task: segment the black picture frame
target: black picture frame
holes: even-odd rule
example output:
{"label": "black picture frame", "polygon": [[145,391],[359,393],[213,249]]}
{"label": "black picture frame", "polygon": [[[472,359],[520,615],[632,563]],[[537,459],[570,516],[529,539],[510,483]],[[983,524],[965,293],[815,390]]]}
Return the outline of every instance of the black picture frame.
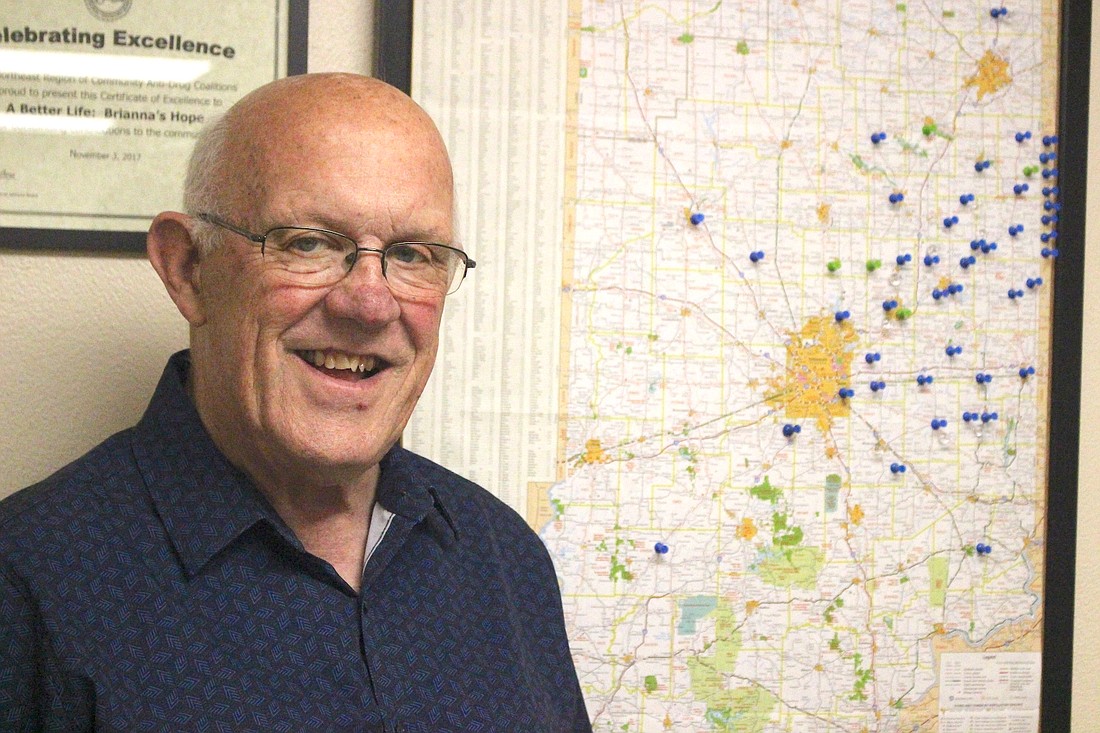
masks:
{"label": "black picture frame", "polygon": [[[1047,448],[1047,513],[1044,579],[1040,729],[1046,732],[1071,730],[1076,551],[1079,462],[1085,246],[1091,29],[1091,0],[1061,0],[1060,9],[1058,117],[1060,198],[1063,206],[1059,223],[1060,253],[1053,296],[1050,374],[1049,441]],[[378,3],[375,72],[378,77],[409,93],[411,86],[413,0],[385,0]]]}
{"label": "black picture frame", "polygon": [[[50,251],[116,254],[144,255],[146,248],[146,232],[129,231],[0,227],[0,251]],[[309,0],[288,0],[287,15],[287,75],[295,75],[307,72]],[[110,220],[114,215],[106,214],[101,217]]]}
{"label": "black picture frame", "polygon": [[1075,570],[1079,473],[1080,401],[1083,325],[1084,281],[1091,31],[1091,0],[1062,0],[1060,24],[1058,135],[1060,201],[1063,207],[1058,226],[1061,245],[1053,293],[1050,371],[1049,442],[1047,453],[1047,520],[1044,562],[1044,599],[1040,729],[1044,731],[1069,731],[1072,711],[1073,641],[1075,597]]}

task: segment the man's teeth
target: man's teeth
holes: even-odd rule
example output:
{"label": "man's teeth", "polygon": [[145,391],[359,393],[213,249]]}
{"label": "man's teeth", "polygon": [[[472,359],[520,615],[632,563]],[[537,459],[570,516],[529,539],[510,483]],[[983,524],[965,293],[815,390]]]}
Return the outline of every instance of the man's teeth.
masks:
{"label": "man's teeth", "polygon": [[376,357],[360,356],[339,352],[315,350],[305,352],[306,359],[319,367],[324,367],[330,369],[349,370],[362,373],[373,371],[376,365]]}

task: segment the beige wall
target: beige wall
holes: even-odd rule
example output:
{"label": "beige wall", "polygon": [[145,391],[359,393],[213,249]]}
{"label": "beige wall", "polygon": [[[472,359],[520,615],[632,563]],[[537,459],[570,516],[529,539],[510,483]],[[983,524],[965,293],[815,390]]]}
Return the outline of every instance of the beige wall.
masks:
{"label": "beige wall", "polygon": [[[1082,390],[1080,423],[1083,428],[1079,460],[1077,554],[1076,563],[1076,596],[1074,626],[1074,664],[1072,729],[1080,732],[1100,730],[1100,696],[1096,695],[1097,681],[1100,676],[1100,574],[1092,565],[1100,556],[1100,493],[1095,477],[1100,476],[1100,443],[1090,436],[1089,426],[1100,424],[1100,400],[1086,398],[1089,390]],[[1093,81],[1090,85],[1088,178],[1090,182],[1087,206],[1084,324],[1082,364],[1082,385],[1100,384],[1100,12],[1093,11],[1091,32],[1092,44],[1090,68]]]}
{"label": "beige wall", "polygon": [[[0,497],[37,480],[138,418],[168,355],[186,344],[186,329],[149,265],[142,259],[2,252],[0,258],[0,413],[5,428],[0,443]],[[1095,695],[1095,680],[1100,678],[1100,573],[1086,571],[1100,550],[1100,524],[1090,520],[1100,516],[1100,492],[1083,479],[1079,491],[1080,509],[1074,663],[1073,730],[1082,732],[1100,730],[1100,696]],[[368,71],[370,55],[371,0],[313,0],[311,14],[309,70],[331,70]],[[1100,196],[1090,196],[1083,378],[1088,385],[1100,382],[1100,206]],[[1090,101],[1090,179],[1100,188],[1100,86],[1094,83]],[[1100,475],[1100,447],[1082,440],[1081,477]],[[1081,425],[1100,425],[1100,402],[1082,402]],[[1093,68],[1100,79],[1100,12],[1093,19]]]}

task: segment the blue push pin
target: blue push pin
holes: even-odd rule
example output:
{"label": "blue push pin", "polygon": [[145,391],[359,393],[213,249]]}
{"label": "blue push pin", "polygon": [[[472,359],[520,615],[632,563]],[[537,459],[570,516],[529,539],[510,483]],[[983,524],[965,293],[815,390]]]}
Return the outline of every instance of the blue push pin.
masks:
{"label": "blue push pin", "polygon": [[837,311],[835,314],[835,318],[836,322],[840,323],[846,320],[850,317],[850,312],[846,310],[841,311]]}
{"label": "blue push pin", "polygon": [[984,240],[972,240],[970,243],[970,250],[976,251],[980,249]]}
{"label": "blue push pin", "polygon": [[1018,373],[1021,379],[1026,380],[1030,376],[1035,374],[1035,369],[1032,365],[1027,367],[1021,367]]}
{"label": "blue push pin", "polygon": [[1039,158],[1040,163],[1045,164],[1049,162],[1053,161],[1057,159],[1057,154],[1052,152],[1050,153],[1040,153]]}
{"label": "blue push pin", "polygon": [[698,213],[693,213],[690,217],[690,221],[692,225],[697,226],[701,224],[705,219],[705,215],[697,212]]}
{"label": "blue push pin", "polygon": [[934,300],[938,301],[947,294],[937,288],[933,288],[931,294]]}
{"label": "blue push pin", "polygon": [[947,419],[938,418],[931,421],[931,426],[933,430],[938,430],[947,426]]}
{"label": "blue push pin", "polygon": [[924,264],[929,267],[939,263],[940,259],[938,255],[934,255],[926,254],[923,260]]}
{"label": "blue push pin", "polygon": [[1042,141],[1043,145],[1048,147],[1057,144],[1059,138],[1055,135],[1056,136],[1043,136]]}
{"label": "blue push pin", "polygon": [[962,353],[962,348],[963,347],[959,346],[950,345],[946,347],[945,352],[948,357],[952,357]]}
{"label": "blue push pin", "polygon": [[986,373],[978,372],[975,377],[975,381],[980,385],[990,383],[992,379],[992,375]]}
{"label": "blue push pin", "polygon": [[761,262],[764,258],[764,251],[752,251],[749,256],[751,262],[756,263]]}
{"label": "blue push pin", "polygon": [[960,196],[959,200],[961,205],[965,206],[974,201],[975,197],[973,193],[968,193]]}
{"label": "blue push pin", "polygon": [[945,228],[950,228],[956,224],[957,224],[959,220],[957,216],[952,216],[944,219],[943,224]]}
{"label": "blue push pin", "polygon": [[962,416],[962,419],[966,424],[979,419],[978,413],[974,412],[965,411]]}
{"label": "blue push pin", "polygon": [[997,243],[995,242],[986,243],[985,240],[980,240],[980,249],[983,254],[987,254],[997,249]]}
{"label": "blue push pin", "polygon": [[1043,205],[1044,210],[1049,211],[1060,211],[1062,207],[1060,202],[1056,202],[1046,201]]}
{"label": "blue push pin", "polygon": [[880,353],[876,352],[870,352],[865,354],[865,360],[868,364],[872,364],[876,362],[880,361],[881,357]]}
{"label": "blue push pin", "polygon": [[1057,223],[1059,219],[1057,214],[1053,214],[1051,215],[1045,215],[1041,216],[1041,223],[1044,225],[1051,225]]}
{"label": "blue push pin", "polygon": [[1023,232],[1025,228],[1023,224],[1015,224],[1017,225],[1012,225],[1008,228],[1008,232],[1010,236],[1015,237],[1019,234]]}
{"label": "blue push pin", "polygon": [[[964,290],[964,286],[961,284],[953,283],[948,285],[948,294],[954,295],[952,294],[960,293]],[[960,349],[961,353],[961,346]]]}
{"label": "blue push pin", "polygon": [[902,266],[909,262],[911,262],[912,258],[911,254],[907,253],[897,255],[896,259],[896,263],[898,266]]}
{"label": "blue push pin", "polygon": [[1043,169],[1041,173],[1044,179],[1055,178],[1058,176],[1058,168],[1052,168],[1050,169]]}
{"label": "blue push pin", "polygon": [[993,420],[997,420],[999,415],[995,412],[988,413],[984,412],[981,415],[981,423],[987,423]]}
{"label": "blue push pin", "polygon": [[1057,258],[1059,254],[1059,250],[1056,248],[1048,248],[1044,247],[1041,251],[1041,256],[1044,258]]}
{"label": "blue push pin", "polygon": [[897,308],[899,304],[897,300],[891,299],[883,301],[882,306],[884,311],[889,312]]}
{"label": "blue push pin", "polygon": [[801,426],[796,424],[787,424],[783,426],[782,431],[784,437],[791,438],[795,435],[801,432]]}
{"label": "blue push pin", "polygon": [[838,396],[842,399],[846,399],[854,397],[855,393],[854,389],[848,388],[841,388],[838,393]]}
{"label": "blue push pin", "polygon": [[899,463],[890,463],[890,469],[891,473],[896,474],[906,473],[906,465]]}
{"label": "blue push pin", "polygon": [[1057,230],[1053,230],[1049,232],[1045,232],[1040,235],[1040,239],[1043,243],[1047,243],[1051,240],[1057,238]]}
{"label": "blue push pin", "polygon": [[1038,286],[1042,285],[1043,281],[1041,277],[1037,277],[1035,278],[1027,278],[1026,284],[1029,289],[1033,289]]}
{"label": "blue push pin", "polygon": [[669,547],[662,542],[657,541],[654,546],[654,551],[659,555],[663,555],[669,553]]}
{"label": "blue push pin", "polygon": [[1015,139],[1017,143],[1022,143],[1026,140],[1031,139],[1032,135],[1030,131],[1023,131],[1015,133]]}
{"label": "blue push pin", "polygon": [[877,145],[885,140],[887,136],[885,132],[876,132],[871,135],[871,143]]}
{"label": "blue push pin", "polygon": [[870,386],[872,392],[877,392],[885,389],[886,385],[885,381],[871,381]]}
{"label": "blue push pin", "polygon": [[930,375],[918,375],[916,379],[918,386],[925,386],[933,384],[933,377]]}
{"label": "blue push pin", "polygon": [[1027,183],[1021,183],[1013,186],[1013,191],[1016,196],[1020,196],[1029,190],[1029,187]]}
{"label": "blue push pin", "polygon": [[[990,11],[991,17],[995,19],[1006,16],[1008,11],[1004,6],[998,7],[993,7]],[[1030,135],[1030,133],[1027,134]]]}
{"label": "blue push pin", "polygon": [[992,549],[990,545],[982,543],[977,543],[975,546],[975,550],[979,556],[982,556],[990,554]]}
{"label": "blue push pin", "polygon": [[987,169],[991,166],[991,160],[984,160],[975,162],[974,168],[979,173]]}
{"label": "blue push pin", "polygon": [[960,259],[960,265],[963,269],[967,269],[970,266],[976,263],[976,258],[973,256],[967,256]]}
{"label": "blue push pin", "polygon": [[1024,295],[1024,291],[1021,289],[1009,289],[1008,294],[1008,299],[1014,300],[1018,298],[1022,298]]}
{"label": "blue push pin", "polygon": [[897,192],[890,194],[888,198],[891,204],[898,204],[904,201],[904,194]]}

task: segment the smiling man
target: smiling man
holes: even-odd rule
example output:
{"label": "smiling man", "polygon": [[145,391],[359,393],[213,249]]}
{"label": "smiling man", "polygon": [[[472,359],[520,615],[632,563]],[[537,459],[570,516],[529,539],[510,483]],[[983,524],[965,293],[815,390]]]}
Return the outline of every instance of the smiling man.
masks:
{"label": "smiling man", "polygon": [[518,516],[481,488],[395,445],[434,366],[443,304],[475,265],[454,240],[452,171],[441,138],[427,115],[401,92],[367,77],[331,74],[285,78],[248,95],[205,131],[195,148],[185,187],[186,212],[157,215],[147,236],[150,260],[190,328],[191,349],[172,357],[143,420],[48,479],[0,503],[0,730],[590,731],[564,628],[555,574],[544,547]]}

